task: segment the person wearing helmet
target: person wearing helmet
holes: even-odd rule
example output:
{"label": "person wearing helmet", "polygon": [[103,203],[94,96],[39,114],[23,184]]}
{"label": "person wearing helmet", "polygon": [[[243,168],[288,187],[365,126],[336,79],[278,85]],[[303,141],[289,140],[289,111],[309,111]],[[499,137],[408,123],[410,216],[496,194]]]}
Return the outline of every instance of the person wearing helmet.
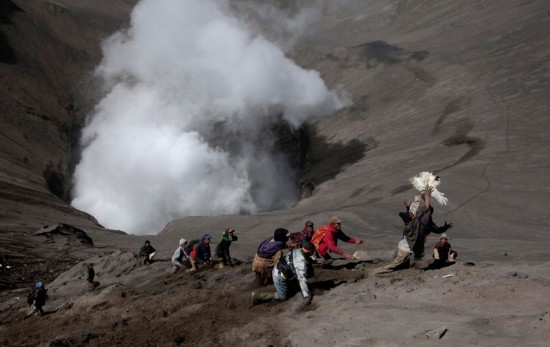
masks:
{"label": "person wearing helmet", "polygon": [[30,307],[29,311],[24,318],[26,318],[36,314],[40,316],[44,315],[43,306],[45,305],[47,298],[47,291],[44,286],[43,282],[36,282],[34,288],[28,296],[27,300]]}
{"label": "person wearing helmet", "polygon": [[186,250],[187,245],[188,243],[186,239],[182,237],[179,241],[179,245],[177,249],[175,250],[173,255],[171,259],[172,261],[173,268],[172,269],[172,273],[173,273],[177,272],[180,267],[182,266],[183,262],[188,261],[189,261],[190,258]]}
{"label": "person wearing helmet", "polygon": [[205,264],[206,265],[211,265],[211,255],[210,244],[211,236],[208,234],[204,234],[198,243],[194,245],[190,253],[190,258],[191,266],[192,268],[188,271],[197,271],[197,265]]}

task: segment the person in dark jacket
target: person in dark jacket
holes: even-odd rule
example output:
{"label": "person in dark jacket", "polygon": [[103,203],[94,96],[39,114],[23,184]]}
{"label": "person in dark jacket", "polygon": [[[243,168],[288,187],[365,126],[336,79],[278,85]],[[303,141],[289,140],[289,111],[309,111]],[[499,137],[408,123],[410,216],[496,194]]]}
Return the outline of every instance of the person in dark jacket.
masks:
{"label": "person in dark jacket", "polygon": [[403,234],[407,241],[416,259],[421,259],[424,255],[425,243],[430,233],[441,234],[453,227],[452,223],[447,224],[446,221],[443,227],[438,227],[433,220],[432,216],[434,210],[430,203],[430,196],[433,189],[432,187],[427,187],[427,189],[422,192],[422,202],[419,198],[415,199],[418,203],[418,209],[412,202],[409,210],[411,219],[405,226]]}
{"label": "person in dark jacket", "polygon": [[192,268],[188,271],[192,272],[197,270],[197,266],[202,264],[211,265],[211,255],[210,244],[211,236],[208,234],[204,234],[199,242],[193,246],[190,255],[190,259]]}
{"label": "person in dark jacket", "polygon": [[455,263],[457,256],[457,252],[451,249],[451,245],[448,241],[448,237],[446,234],[442,234],[439,241],[434,245],[433,254],[433,261],[428,268],[433,269],[437,269],[451,265]]}
{"label": "person in dark jacket", "polygon": [[155,253],[156,252],[154,247],[152,246],[151,245],[149,240],[146,240],[144,244],[140,249],[139,254],[143,259],[143,265],[152,263],[152,258],[154,257]]}
{"label": "person in dark jacket", "polygon": [[47,291],[42,282],[36,282],[35,287],[28,297],[28,302],[30,306],[30,309],[26,315],[25,318],[29,317],[36,314],[40,316],[44,315],[43,306],[45,305],[47,298]]}
{"label": "person in dark jacket", "polygon": [[94,280],[96,274],[95,272],[94,265],[95,264],[91,263],[87,265],[87,276],[86,281],[90,289],[93,289],[99,286],[99,282],[95,281]]}
{"label": "person in dark jacket", "polygon": [[286,248],[289,236],[289,231],[283,228],[279,228],[274,231],[274,236],[262,241],[257,250],[252,265],[252,271],[256,273],[256,281],[260,284],[266,284],[271,278],[272,270],[282,254],[282,250]]}
{"label": "person in dark jacket", "polygon": [[237,241],[238,237],[234,234],[235,230],[227,227],[222,235],[220,243],[216,246],[216,255],[220,258],[222,258],[223,262],[219,264],[220,269],[226,266],[234,267],[231,258],[229,249],[233,241]]}

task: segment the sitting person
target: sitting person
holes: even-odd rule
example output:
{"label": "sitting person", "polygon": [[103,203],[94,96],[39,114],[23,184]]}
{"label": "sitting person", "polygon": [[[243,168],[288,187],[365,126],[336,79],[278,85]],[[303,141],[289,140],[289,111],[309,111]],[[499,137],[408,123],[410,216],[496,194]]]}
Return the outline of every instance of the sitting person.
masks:
{"label": "sitting person", "polygon": [[451,249],[451,245],[448,241],[448,238],[446,234],[442,234],[440,238],[439,242],[434,245],[433,254],[433,261],[429,268],[434,269],[438,269],[455,263],[457,256],[457,252]]}
{"label": "sitting person", "polygon": [[314,226],[313,222],[308,220],[305,223],[304,229],[301,231],[293,233],[290,233],[288,245],[289,243],[289,248],[292,249],[300,248],[301,246],[302,241],[306,240],[307,241],[311,241],[314,231]]}
{"label": "sitting person", "polygon": [[143,265],[147,264],[151,264],[156,251],[155,250],[151,245],[149,240],[146,240],[144,244],[140,249],[139,254],[143,259]]}
{"label": "sitting person", "polygon": [[265,293],[253,292],[251,305],[256,305],[263,302],[275,300],[284,301],[289,298],[288,288],[294,282],[298,282],[303,298],[302,307],[306,306],[311,302],[312,296],[311,292],[308,287],[307,279],[314,276],[314,270],[312,264],[314,261],[315,246],[309,241],[304,241],[300,248],[291,250],[285,257],[281,257],[273,269],[273,280],[276,291],[275,293]]}
{"label": "sitting person", "polygon": [[194,245],[189,255],[192,269],[188,270],[192,272],[197,270],[197,266],[202,264],[207,265],[212,265],[210,245],[211,236],[208,234],[203,234],[199,242]]}
{"label": "sitting person", "polygon": [[238,237],[234,234],[235,230],[227,227],[222,235],[220,243],[216,246],[216,255],[223,260],[219,265],[220,268],[227,266],[233,267],[232,259],[231,258],[229,249],[233,241],[237,241]]}
{"label": "sitting person", "polygon": [[282,254],[282,250],[286,248],[289,235],[288,229],[279,228],[274,231],[274,236],[265,240],[259,245],[252,264],[252,271],[256,273],[256,281],[261,284],[265,285],[271,278],[272,270]]}
{"label": "sitting person", "polygon": [[172,273],[176,273],[185,261],[189,261],[190,258],[188,254],[186,249],[188,244],[187,240],[185,238],[181,238],[179,241],[179,247],[175,250],[171,260],[173,266],[172,269]]}

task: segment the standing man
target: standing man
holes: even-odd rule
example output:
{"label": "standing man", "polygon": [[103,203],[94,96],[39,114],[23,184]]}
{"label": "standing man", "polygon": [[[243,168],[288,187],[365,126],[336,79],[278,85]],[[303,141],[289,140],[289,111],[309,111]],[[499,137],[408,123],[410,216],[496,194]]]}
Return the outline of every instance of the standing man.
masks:
{"label": "standing man", "polygon": [[419,197],[415,198],[415,202],[410,204],[409,212],[411,219],[405,226],[403,234],[406,239],[411,250],[413,252],[416,259],[421,259],[424,255],[425,243],[430,233],[441,234],[453,227],[453,224],[445,222],[444,226],[438,227],[433,221],[432,217],[434,209],[430,204],[430,197],[434,187],[427,187],[421,194],[421,198]]}

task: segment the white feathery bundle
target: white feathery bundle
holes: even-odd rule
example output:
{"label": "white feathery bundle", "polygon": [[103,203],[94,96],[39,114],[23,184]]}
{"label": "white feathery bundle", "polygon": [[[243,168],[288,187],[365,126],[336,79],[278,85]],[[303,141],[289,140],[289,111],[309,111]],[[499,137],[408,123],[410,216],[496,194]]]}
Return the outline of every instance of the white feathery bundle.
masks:
{"label": "white feathery bundle", "polygon": [[440,192],[437,188],[440,184],[440,180],[439,176],[433,175],[433,172],[420,172],[419,174],[409,179],[409,181],[417,190],[421,192],[425,190],[429,186],[434,188],[431,194],[431,196],[437,200],[439,204],[443,205],[447,205],[448,198],[446,198],[444,193]]}

